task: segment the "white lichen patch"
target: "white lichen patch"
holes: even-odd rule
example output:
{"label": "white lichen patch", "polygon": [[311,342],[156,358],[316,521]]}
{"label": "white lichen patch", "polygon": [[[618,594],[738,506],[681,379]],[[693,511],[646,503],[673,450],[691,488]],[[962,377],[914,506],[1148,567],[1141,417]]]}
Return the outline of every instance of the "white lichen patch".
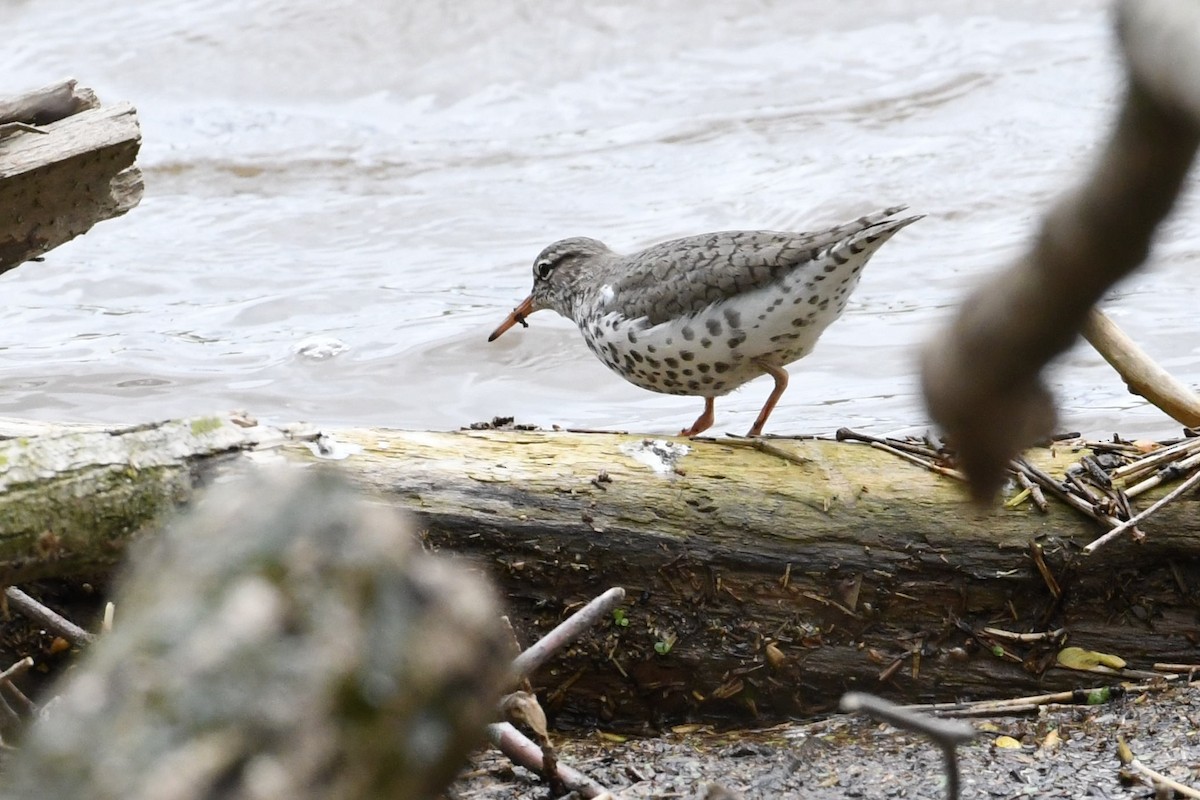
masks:
{"label": "white lichen patch", "polygon": [[691,449],[688,445],[662,439],[643,439],[636,442],[628,442],[620,446],[620,451],[637,462],[649,466],[656,474],[673,474],[678,464]]}
{"label": "white lichen patch", "polygon": [[305,442],[305,446],[318,458],[328,460],[342,460],[363,451],[363,447],[355,443],[342,442],[327,434],[321,434],[311,441]]}

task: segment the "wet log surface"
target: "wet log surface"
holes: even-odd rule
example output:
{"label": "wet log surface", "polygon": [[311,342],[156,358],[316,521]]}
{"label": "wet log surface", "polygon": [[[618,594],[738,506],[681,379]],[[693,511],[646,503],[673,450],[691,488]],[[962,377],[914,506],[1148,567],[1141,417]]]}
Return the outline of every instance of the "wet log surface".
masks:
{"label": "wet log surface", "polygon": [[[1093,522],[1052,501],[1048,515],[1032,509],[978,508],[965,503],[961,485],[867,446],[827,441],[771,442],[777,454],[724,442],[603,434],[479,431],[448,432],[283,430],[216,416],[110,431],[72,431],[0,441],[0,517],[4,522],[0,561],[8,580],[77,575],[113,562],[128,538],[153,528],[210,480],[232,480],[247,461],[284,458],[301,464],[326,459],[388,503],[414,512],[428,547],[468,560],[491,575],[507,598],[519,637],[528,645],[579,605],[613,585],[624,586],[629,600],[613,619],[538,672],[533,681],[559,725],[606,723],[644,731],[686,720],[763,721],[830,710],[847,689],[870,690],[904,702],[1002,697],[1101,684],[1117,679],[1052,666],[1061,641],[1013,643],[985,634],[986,625],[1022,633],[1064,628],[1067,644],[1119,655],[1133,667],[1196,661],[1200,539],[1198,498],[1185,496],[1144,523],[1146,542],[1120,540],[1085,558],[1077,551],[1101,532]],[[1077,460],[1079,452],[1031,452],[1031,460],[1055,475]],[[1030,557],[1035,539],[1062,592],[1056,599]],[[14,511],[43,502],[18,532]],[[1170,488],[1169,484],[1137,499],[1143,508]]]}

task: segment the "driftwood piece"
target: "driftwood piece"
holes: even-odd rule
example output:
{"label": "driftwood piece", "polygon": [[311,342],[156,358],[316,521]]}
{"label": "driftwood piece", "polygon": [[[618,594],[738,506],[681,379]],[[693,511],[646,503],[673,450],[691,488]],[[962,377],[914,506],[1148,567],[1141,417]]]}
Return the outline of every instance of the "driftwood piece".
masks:
{"label": "driftwood piece", "polygon": [[1177,421],[1188,427],[1200,427],[1200,395],[1176,379],[1154,361],[1109,318],[1096,308],[1088,314],[1082,333],[1087,340],[1121,376],[1131,392],[1143,397]]}
{"label": "driftwood piece", "polygon": [[0,140],[0,274],[88,231],[97,222],[126,213],[139,202],[143,191],[142,175],[134,163],[140,147],[140,132],[135,109],[126,102],[99,108],[89,90],[77,88],[72,81],[0,104],[0,120],[11,117]]}
{"label": "driftwood piece", "polygon": [[69,79],[18,96],[0,99],[0,123],[22,123],[36,126],[49,124],[87,109],[98,107],[100,103],[91,89],[79,87],[75,79]]}
{"label": "driftwood piece", "polygon": [[[69,503],[46,506],[61,542],[56,561],[40,561],[36,535],[0,557],[10,574],[50,574],[78,566],[91,519],[112,520],[137,507],[111,491],[90,495],[87,485],[158,483],[134,494],[166,498],[165,507],[190,497],[197,484],[238,468],[237,450],[260,458],[260,448],[305,464],[332,454],[339,470],[393,505],[415,512],[428,547],[464,556],[491,574],[507,597],[520,639],[533,642],[586,600],[613,585],[624,586],[629,599],[613,618],[532,676],[547,709],[561,721],[655,724],[692,717],[769,718],[832,709],[845,689],[867,690],[910,702],[1032,693],[1096,680],[1053,665],[1058,639],[996,641],[984,627],[1023,633],[1062,628],[1072,645],[1120,655],[1134,667],[1194,660],[1194,588],[1200,584],[1200,500],[1184,496],[1144,523],[1146,542],[1118,541],[1085,559],[1077,554],[1102,529],[1054,500],[1047,511],[964,506],[960,484],[867,446],[825,441],[772,440],[788,457],[723,443],[607,434],[477,431],[462,432],[340,431],[313,442],[314,432],[245,428],[216,417],[202,422],[205,436],[191,436],[192,422],[174,422],[157,434],[151,425],[115,436],[103,432],[64,434],[78,455],[91,445],[106,448],[99,481],[90,481],[79,455]],[[35,440],[0,442],[0,458],[23,468],[30,494],[36,490]],[[1059,475],[1080,454],[1042,450],[1028,455],[1042,470]],[[1031,538],[1060,591],[1052,593],[1030,550]],[[111,524],[100,541],[110,552],[119,546]],[[132,460],[165,466],[121,470]],[[1137,499],[1152,503],[1169,485]],[[130,527],[145,530],[153,515]]]}
{"label": "driftwood piece", "polygon": [[66,679],[64,691],[9,760],[0,797],[107,798],[432,798],[440,795],[483,735],[509,673],[498,607],[485,582],[444,561],[426,556],[396,513],[361,499],[328,471],[293,471],[270,479],[243,476],[234,486],[222,486],[142,554],[118,593],[119,624],[96,644]]}
{"label": "driftwood piece", "polygon": [[928,345],[923,360],[924,392],[931,412],[954,441],[977,500],[991,498],[1002,483],[1006,463],[1024,447],[1049,433],[1054,419],[1053,402],[1040,377],[1044,365],[1074,342],[1091,308],[1111,285],[1143,262],[1158,224],[1172,208],[1200,143],[1200,6],[1187,0],[1123,0],[1117,4],[1117,28],[1129,75],[1125,96],[1110,139],[1085,183],[1047,213],[1031,249],[1010,269],[989,279],[966,300],[957,318]]}

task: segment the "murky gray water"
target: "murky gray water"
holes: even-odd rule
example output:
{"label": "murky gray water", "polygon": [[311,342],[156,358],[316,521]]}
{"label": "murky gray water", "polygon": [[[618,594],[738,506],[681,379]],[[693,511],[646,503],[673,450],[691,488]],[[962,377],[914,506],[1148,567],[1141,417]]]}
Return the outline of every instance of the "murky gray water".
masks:
{"label": "murky gray water", "polygon": [[[648,393],[625,383],[595,360],[569,323],[545,311],[490,346],[485,336],[529,290],[531,260],[545,244],[568,235],[591,235],[623,250],[706,230],[761,227],[810,229],[900,201],[929,216],[885,246],[871,263],[846,314],[792,371],[792,385],[771,421],[774,432],[826,432],[845,424],[881,432],[926,422],[914,379],[913,353],[979,276],[1012,258],[1030,234],[1036,214],[1087,162],[1120,89],[1104,2],[800,2],[677,0],[655,4],[362,2],[186,0],[104,4],[57,0],[0,0],[6,38],[0,93],[17,92],[72,74],[109,101],[132,100],[143,124],[146,197],[134,212],[0,278],[0,415],[59,420],[135,421],[239,407],[270,420],[448,429],[503,413],[526,422],[673,432],[695,419],[701,401]],[[1200,382],[1195,313],[1200,297],[1200,212],[1194,194],[1157,249],[1154,268],[1127,282],[1106,306],[1115,319],[1179,378]],[[1068,427],[1095,433],[1164,433],[1177,427],[1131,394],[1092,351],[1078,346],[1053,375]],[[771,384],[763,378],[718,403],[717,431],[748,429]]]}

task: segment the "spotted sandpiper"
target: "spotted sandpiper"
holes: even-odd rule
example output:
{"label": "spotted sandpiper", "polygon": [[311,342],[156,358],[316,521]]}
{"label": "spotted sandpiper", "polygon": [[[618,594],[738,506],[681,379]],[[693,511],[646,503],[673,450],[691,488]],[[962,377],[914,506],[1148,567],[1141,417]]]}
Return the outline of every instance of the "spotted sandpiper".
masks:
{"label": "spotted sandpiper", "polygon": [[630,255],[619,255],[597,240],[583,237],[563,239],[545,248],[533,263],[534,290],[488,338],[492,341],[536,311],[550,308],[575,322],[592,352],[617,374],[641,388],[663,393],[704,397],[705,411],[680,436],[693,436],[709,428],[714,422],[714,399],[765,373],[774,377],[775,386],[747,435],[757,437],[788,384],[785,366],[809,354],[823,331],[840,316],[866,262],[886,240],[922,216],[895,217],[907,207],[898,205],[820,232],[729,231],[698,235],[665,242]]}

